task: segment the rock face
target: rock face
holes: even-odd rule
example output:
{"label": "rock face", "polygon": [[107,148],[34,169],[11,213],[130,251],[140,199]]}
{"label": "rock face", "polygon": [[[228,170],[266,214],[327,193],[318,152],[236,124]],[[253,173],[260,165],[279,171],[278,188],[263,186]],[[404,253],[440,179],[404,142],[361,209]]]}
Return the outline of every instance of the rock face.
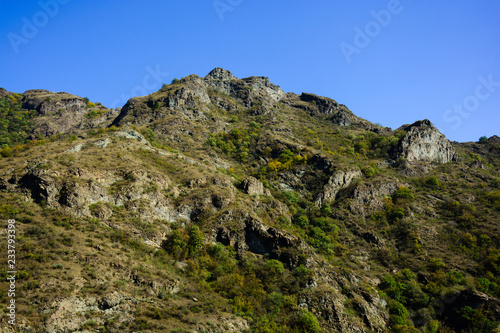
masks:
{"label": "rock face", "polygon": [[284,91],[278,86],[271,83],[268,77],[256,76],[240,79],[234,76],[230,71],[219,68],[215,68],[203,79],[209,89],[213,89],[228,95],[230,95],[241,101],[246,107],[250,107],[258,102],[269,102],[273,103],[282,99],[285,95]]}
{"label": "rock face", "polygon": [[242,183],[242,187],[245,192],[246,193],[250,195],[260,195],[264,194],[264,187],[262,183],[255,178],[253,177],[249,177],[245,179],[244,179]]}
{"label": "rock face", "polygon": [[206,105],[210,100],[206,90],[206,86],[200,77],[196,75],[189,75],[176,83],[162,87],[159,91],[147,96],[132,98],[125,104],[117,118],[113,121],[113,125],[118,126],[126,124],[143,125],[155,121],[168,118],[174,115],[181,115],[187,119],[200,121],[207,120],[204,112],[208,110]]}
{"label": "rock face", "polygon": [[360,177],[362,174],[359,169],[353,169],[348,171],[338,170],[329,178],[328,182],[318,196],[316,200],[316,205],[320,206],[326,202],[335,200],[337,193],[343,188],[349,186],[356,177]]}
{"label": "rock face", "polygon": [[99,105],[87,104],[87,101],[83,98],[63,92],[56,93],[45,90],[28,90],[23,94],[22,107],[28,110],[36,110],[38,114],[34,121],[34,129],[31,135],[31,140],[39,136],[46,137],[50,137],[59,134],[80,134],[93,128],[108,126],[117,115],[118,111]]}
{"label": "rock face", "polygon": [[495,144],[496,144],[500,143],[500,137],[496,135],[494,135],[489,138],[488,139],[488,143]]}
{"label": "rock face", "polygon": [[[335,100],[328,98],[309,93],[305,93],[303,92],[300,96],[300,100],[307,102],[312,102],[317,105],[319,113],[325,115],[333,115],[338,111],[342,109],[342,105],[338,104]],[[341,125],[344,126],[346,125]]]}
{"label": "rock face", "polygon": [[392,182],[376,182],[371,184],[358,184],[357,183],[350,196],[355,200],[350,206],[350,210],[358,215],[367,216],[377,211],[383,210],[384,206],[383,198],[391,196],[398,188],[404,185],[402,183]]}
{"label": "rock face", "polygon": [[399,128],[407,133],[401,140],[399,144],[399,154],[410,162],[416,162],[420,161],[444,163],[455,161],[457,157],[457,155],[449,140],[436,128],[433,125],[429,120],[425,119],[426,120],[418,121],[410,125],[405,125]]}
{"label": "rock face", "polygon": [[300,96],[293,93],[287,93],[283,100],[287,104],[297,108],[303,109],[311,115],[321,117],[327,119],[332,123],[339,126],[352,126],[379,133],[386,133],[390,131],[390,128],[381,127],[357,116],[344,105],[337,102],[331,98],[319,96],[311,93],[307,93],[303,92]]}
{"label": "rock face", "polygon": [[223,69],[224,68],[214,68],[205,78],[206,81],[216,80],[217,81],[224,81],[228,80],[237,79],[231,72],[231,71]]}
{"label": "rock face", "polygon": [[6,90],[4,88],[0,88],[0,97],[5,97],[10,95],[10,93]]}

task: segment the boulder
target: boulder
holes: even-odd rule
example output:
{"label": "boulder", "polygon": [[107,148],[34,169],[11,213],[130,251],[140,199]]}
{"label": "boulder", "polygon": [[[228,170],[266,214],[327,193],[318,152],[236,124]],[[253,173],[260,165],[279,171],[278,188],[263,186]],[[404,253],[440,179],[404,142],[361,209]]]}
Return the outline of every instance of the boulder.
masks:
{"label": "boulder", "polygon": [[320,206],[326,202],[335,200],[337,193],[343,188],[349,186],[356,177],[360,177],[362,174],[359,169],[352,169],[347,171],[339,170],[335,171],[321,191],[316,200],[316,205]]}
{"label": "boulder", "polygon": [[241,185],[245,193],[249,194],[250,195],[263,195],[264,193],[264,187],[262,183],[255,178],[253,177],[249,177],[245,179],[244,179]]}
{"label": "boulder", "polygon": [[450,142],[429,120],[425,119],[426,120],[418,121],[410,125],[405,125],[398,129],[406,132],[405,136],[399,141],[399,156],[406,158],[409,163],[422,161],[427,162],[432,162],[445,163],[457,160],[457,155]]}

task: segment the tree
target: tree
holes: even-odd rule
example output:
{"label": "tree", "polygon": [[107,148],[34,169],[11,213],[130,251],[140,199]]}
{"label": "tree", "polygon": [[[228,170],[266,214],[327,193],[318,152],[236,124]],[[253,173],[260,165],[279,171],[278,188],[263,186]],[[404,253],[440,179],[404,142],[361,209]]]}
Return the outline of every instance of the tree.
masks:
{"label": "tree", "polygon": [[189,241],[188,242],[188,250],[190,255],[193,256],[197,255],[199,251],[202,247],[204,238],[202,233],[201,232],[198,227],[193,225],[188,230]]}
{"label": "tree", "polygon": [[488,143],[488,138],[485,136],[481,136],[479,139],[479,143],[484,144]]}

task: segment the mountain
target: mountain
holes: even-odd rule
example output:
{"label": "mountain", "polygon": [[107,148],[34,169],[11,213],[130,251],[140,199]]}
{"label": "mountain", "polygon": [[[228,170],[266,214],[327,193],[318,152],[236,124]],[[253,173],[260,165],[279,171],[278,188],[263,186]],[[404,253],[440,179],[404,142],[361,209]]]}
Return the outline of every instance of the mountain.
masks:
{"label": "mountain", "polygon": [[[257,76],[240,79],[225,69],[216,68],[203,78],[193,74],[175,81],[147,96],[131,98],[122,108],[112,109],[69,93],[29,90],[22,94],[0,90],[0,199],[1,220],[16,220],[16,331],[9,323],[8,309],[2,309],[2,332],[367,332],[494,332],[500,320],[500,141],[497,136],[466,143],[451,142],[427,119],[392,130],[355,116],[344,104],[310,93],[286,93],[266,77]],[[9,305],[9,269],[1,269],[0,302]]]}

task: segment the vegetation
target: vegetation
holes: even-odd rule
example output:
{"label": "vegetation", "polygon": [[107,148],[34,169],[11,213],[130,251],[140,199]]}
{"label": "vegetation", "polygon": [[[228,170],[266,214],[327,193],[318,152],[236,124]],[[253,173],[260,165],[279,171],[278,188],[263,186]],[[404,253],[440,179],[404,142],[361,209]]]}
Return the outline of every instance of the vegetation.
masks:
{"label": "vegetation", "polygon": [[[28,142],[28,138],[33,130],[33,126],[32,119],[36,116],[37,112],[33,110],[29,111],[21,108],[21,104],[22,94],[13,94],[6,97],[0,98],[0,148],[7,148],[5,147],[13,148],[18,145],[21,145]],[[9,155],[9,150],[1,151],[3,156]]]}

